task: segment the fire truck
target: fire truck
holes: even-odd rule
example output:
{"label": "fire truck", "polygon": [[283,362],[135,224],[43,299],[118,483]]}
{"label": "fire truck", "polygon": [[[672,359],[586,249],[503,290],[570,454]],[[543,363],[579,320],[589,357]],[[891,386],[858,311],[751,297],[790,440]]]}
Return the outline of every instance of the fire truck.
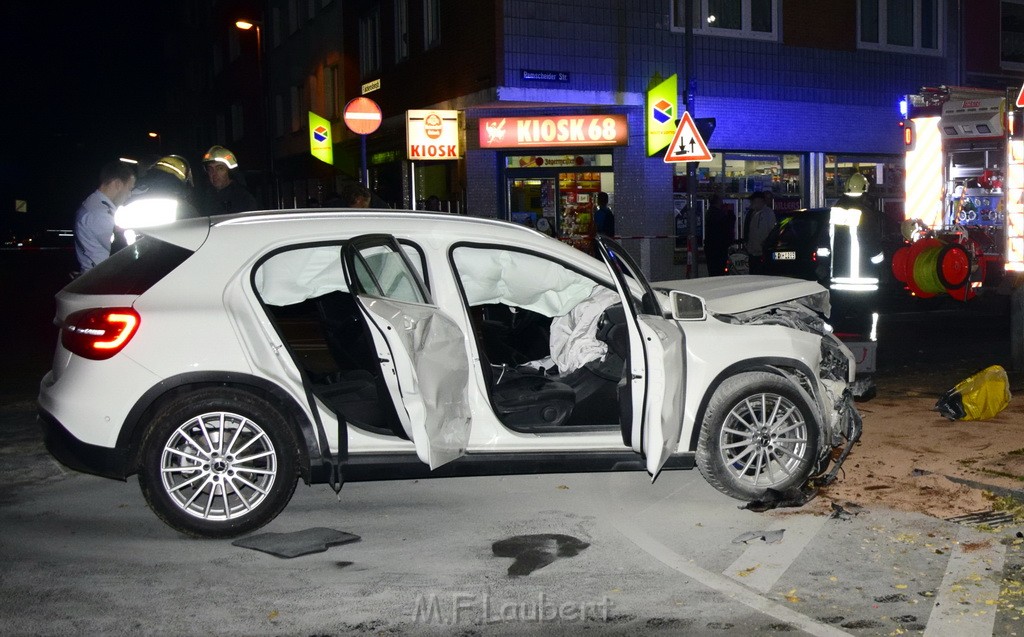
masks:
{"label": "fire truck", "polygon": [[963,301],[971,300],[984,286],[1000,281],[1006,273],[1024,272],[1024,205],[1020,200],[1024,183],[1024,122],[1014,105],[1016,96],[1003,91],[941,86],[906,96],[906,119],[901,122],[905,147],[905,196],[903,233],[907,243],[893,254],[892,273],[912,294],[924,298],[945,294]]}
{"label": "fire truck", "polygon": [[1016,90],[997,91],[973,88],[940,86],[922,88],[918,93],[906,96],[904,118],[901,122],[905,153],[904,245],[894,252],[891,264],[892,274],[913,295],[923,298],[945,295],[967,302],[986,288],[1013,292],[1013,331],[1014,364],[1024,364],[1024,334],[1018,334],[1024,312],[1024,292],[1020,292],[1024,274],[1024,112],[1017,105],[1022,95]]}

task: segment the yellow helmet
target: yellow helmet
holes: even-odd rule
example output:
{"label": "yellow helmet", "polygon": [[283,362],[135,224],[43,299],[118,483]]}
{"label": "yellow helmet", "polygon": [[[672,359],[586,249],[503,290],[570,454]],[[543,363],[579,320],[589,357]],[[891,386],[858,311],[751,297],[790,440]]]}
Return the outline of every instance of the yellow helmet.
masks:
{"label": "yellow helmet", "polygon": [[232,170],[238,167],[238,163],[234,153],[222,146],[218,145],[214,145],[203,155],[203,163],[219,162],[222,163]]}
{"label": "yellow helmet", "polygon": [[864,194],[868,189],[868,181],[866,177],[858,172],[856,172],[849,177],[846,186],[846,194],[853,196],[858,196]]}
{"label": "yellow helmet", "polygon": [[163,156],[155,162],[153,168],[177,177],[180,181],[192,184],[192,179],[190,167],[188,163],[183,157],[176,155]]}

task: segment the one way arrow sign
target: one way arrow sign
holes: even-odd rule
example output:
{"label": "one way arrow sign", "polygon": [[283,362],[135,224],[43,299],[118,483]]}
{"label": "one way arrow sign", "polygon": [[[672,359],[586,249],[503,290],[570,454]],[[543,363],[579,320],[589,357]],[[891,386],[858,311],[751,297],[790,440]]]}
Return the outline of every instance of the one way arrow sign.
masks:
{"label": "one way arrow sign", "polygon": [[681,162],[693,162],[708,161],[712,159],[712,155],[696,126],[694,120],[688,112],[684,113],[664,157],[664,162],[668,163]]}

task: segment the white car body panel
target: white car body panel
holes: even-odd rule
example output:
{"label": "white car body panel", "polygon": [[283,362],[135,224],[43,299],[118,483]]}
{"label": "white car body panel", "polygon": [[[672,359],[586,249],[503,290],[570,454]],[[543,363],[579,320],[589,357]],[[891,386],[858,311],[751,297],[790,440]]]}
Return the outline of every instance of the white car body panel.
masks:
{"label": "white car body panel", "polygon": [[[139,335],[126,347],[123,365],[139,371],[124,377],[138,380],[123,388],[126,395],[140,394],[162,378],[187,371],[219,370],[259,374],[286,389],[313,419],[298,372],[264,316],[252,288],[251,270],[258,259],[277,249],[296,244],[341,240],[383,229],[400,240],[410,240],[422,247],[433,301],[464,335],[464,361],[469,371],[467,398],[472,426],[464,445],[467,453],[591,451],[623,451],[619,428],[544,434],[517,432],[504,426],[495,415],[484,388],[470,323],[460,287],[447,260],[450,246],[456,242],[511,245],[568,263],[605,286],[614,286],[603,263],[541,233],[483,219],[368,210],[364,212],[250,213],[212,219],[192,219],[146,231],[149,235],[193,250],[210,240],[217,248],[201,250],[151,288],[164,296],[158,301],[140,296],[137,306],[144,316]],[[732,325],[709,316],[706,320],[685,322],[686,345],[685,386],[701,391],[688,391],[683,401],[674,401],[671,391],[657,408],[663,420],[682,409],[677,429],[648,437],[650,468],[663,464],[669,449],[690,453],[697,411],[709,383],[730,366],[743,362],[752,351],[758,356],[799,361],[814,371],[820,358],[819,337],[778,326]],[[653,287],[684,290],[703,297],[711,313],[732,314],[824,291],[817,283],[772,277],[737,276],[652,283]],[[112,363],[72,360],[62,375],[75,374],[74,398],[49,396],[50,389],[41,393],[41,405],[77,424],[73,433],[89,443],[112,447],[117,436],[112,423],[123,422],[129,409],[99,409],[85,417],[71,416],[71,406],[91,393],[78,388],[87,376],[87,365]],[[186,351],[146,340],[149,309],[157,309],[179,323],[178,329],[197,338]],[[414,443],[349,427],[348,453],[414,453]],[[337,451],[338,441],[330,410],[318,404],[331,448]],[[229,287],[196,289],[189,282],[207,279],[225,282]],[[245,260],[223,258],[231,254],[246,254]],[[97,296],[81,302],[95,307]],[[190,308],[173,313],[176,303]],[[103,427],[115,434],[98,435]],[[662,356],[675,356],[668,346]],[[459,224],[455,235],[449,222]],[[218,230],[231,226],[230,234]]]}

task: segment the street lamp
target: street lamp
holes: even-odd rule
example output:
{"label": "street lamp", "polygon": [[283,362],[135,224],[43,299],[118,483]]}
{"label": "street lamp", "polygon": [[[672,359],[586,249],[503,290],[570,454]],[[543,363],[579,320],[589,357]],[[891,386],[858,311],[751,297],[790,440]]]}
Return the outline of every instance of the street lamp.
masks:
{"label": "street lamp", "polygon": [[274,164],[274,157],[272,145],[272,134],[270,120],[271,104],[269,72],[267,68],[267,62],[263,34],[262,23],[258,21],[239,19],[234,23],[237,28],[244,31],[255,30],[257,42],[257,59],[260,83],[263,101],[263,125],[265,138],[264,143],[266,155],[267,179],[267,187],[270,197],[272,206],[277,207],[277,185]]}
{"label": "street lamp", "polygon": [[162,152],[162,138],[159,132],[151,131],[147,133],[148,138],[155,140],[157,147],[158,152]]}

